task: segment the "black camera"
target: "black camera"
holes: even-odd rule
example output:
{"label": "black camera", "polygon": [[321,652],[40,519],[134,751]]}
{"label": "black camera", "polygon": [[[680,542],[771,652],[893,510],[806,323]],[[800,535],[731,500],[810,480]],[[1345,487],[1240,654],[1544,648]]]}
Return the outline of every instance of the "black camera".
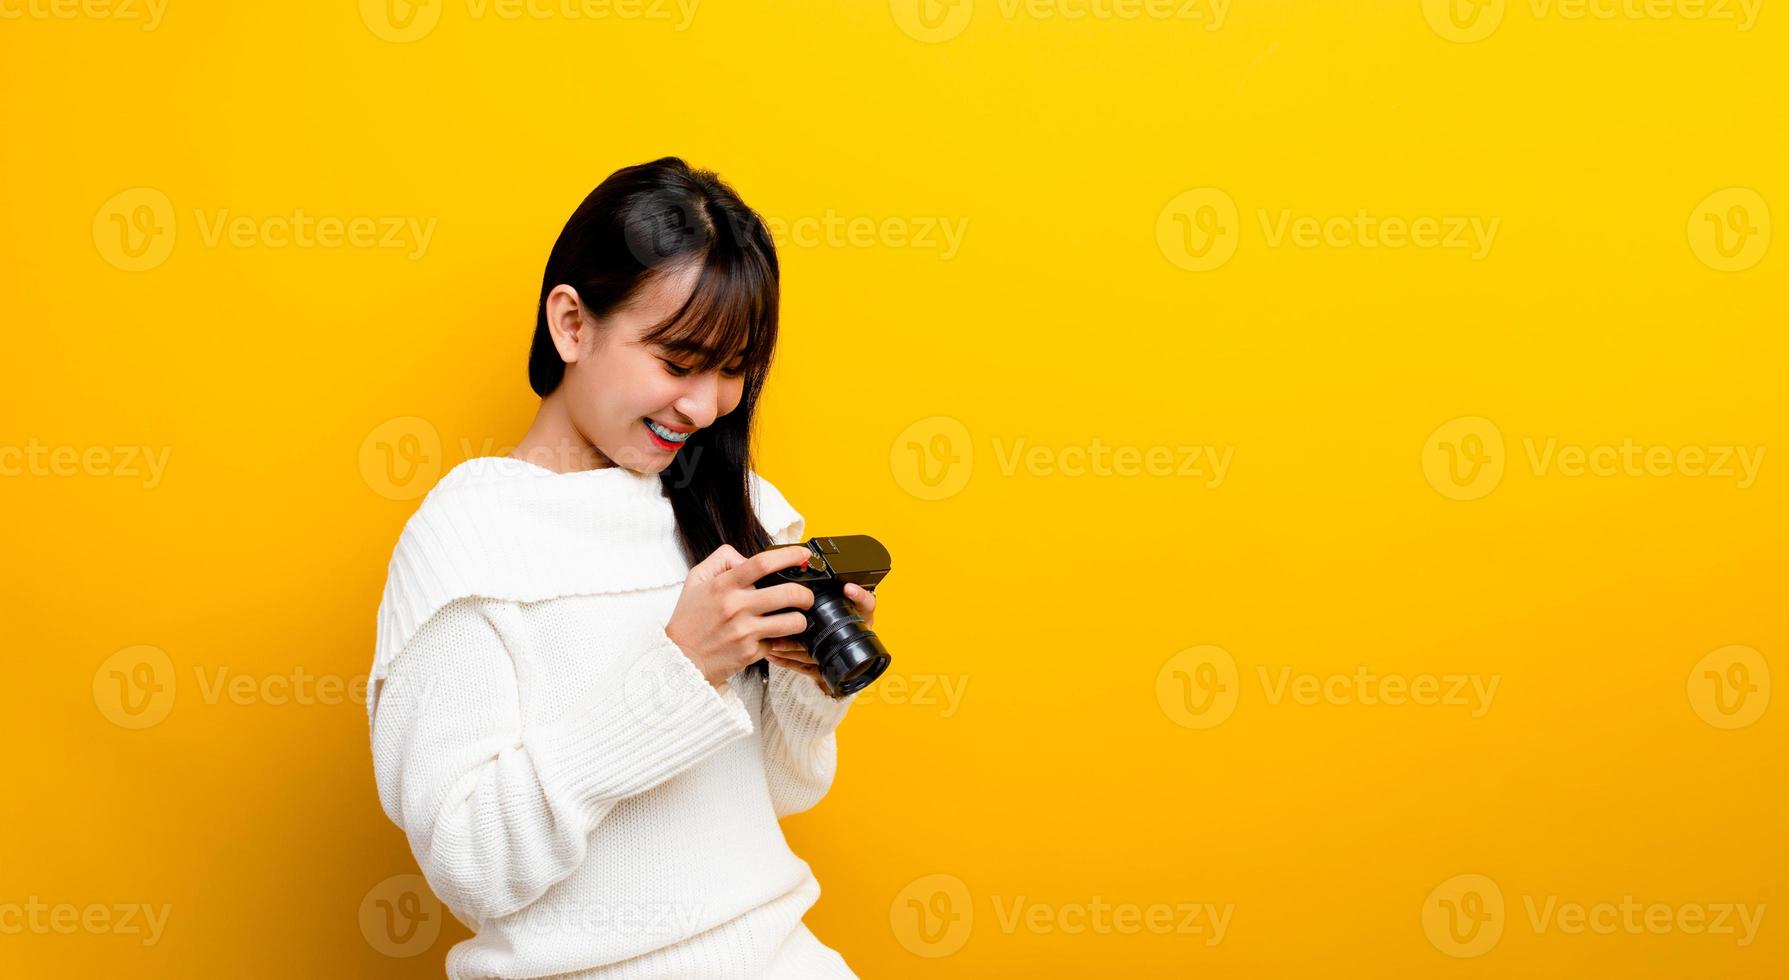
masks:
{"label": "black camera", "polygon": [[844,593],[844,585],[855,584],[871,592],[890,571],[891,559],[888,550],[867,534],[812,538],[803,545],[811,552],[807,564],[774,572],[757,581],[756,587],[764,588],[790,582],[806,586],[815,594],[812,608],[802,611],[809,625],[794,637],[815,658],[823,687],[832,698],[843,698],[872,684],[886,669],[892,658],[876,634],[865,625]]}

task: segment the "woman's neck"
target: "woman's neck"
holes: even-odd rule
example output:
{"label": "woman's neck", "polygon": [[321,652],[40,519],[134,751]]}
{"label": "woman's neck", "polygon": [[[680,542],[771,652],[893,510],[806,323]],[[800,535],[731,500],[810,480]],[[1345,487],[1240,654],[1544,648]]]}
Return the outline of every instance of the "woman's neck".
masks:
{"label": "woman's neck", "polygon": [[612,467],[616,465],[578,432],[556,391],[543,399],[530,428],[509,456],[560,473],[578,472]]}

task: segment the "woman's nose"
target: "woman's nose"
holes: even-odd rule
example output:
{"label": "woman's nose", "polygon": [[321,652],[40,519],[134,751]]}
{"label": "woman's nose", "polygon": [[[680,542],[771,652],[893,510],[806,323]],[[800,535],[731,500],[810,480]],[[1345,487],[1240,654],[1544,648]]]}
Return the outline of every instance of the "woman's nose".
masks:
{"label": "woman's nose", "polygon": [[718,416],[720,395],[718,379],[715,372],[704,372],[691,378],[692,383],[674,405],[695,426],[705,428],[711,425]]}

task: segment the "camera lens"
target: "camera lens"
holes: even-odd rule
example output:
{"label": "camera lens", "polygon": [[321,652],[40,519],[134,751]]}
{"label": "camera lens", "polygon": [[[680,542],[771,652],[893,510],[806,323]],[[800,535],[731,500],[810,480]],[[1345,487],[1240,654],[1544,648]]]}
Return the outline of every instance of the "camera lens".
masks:
{"label": "camera lens", "polygon": [[815,603],[808,612],[810,623],[811,649],[826,686],[837,697],[846,696],[874,682],[888,666],[891,657],[875,633],[864,628],[861,618],[838,589],[815,589]]}
{"label": "camera lens", "polygon": [[843,697],[872,684],[886,670],[891,658],[873,632],[860,632],[845,642],[834,658],[835,673],[840,674],[839,679],[830,685]]}

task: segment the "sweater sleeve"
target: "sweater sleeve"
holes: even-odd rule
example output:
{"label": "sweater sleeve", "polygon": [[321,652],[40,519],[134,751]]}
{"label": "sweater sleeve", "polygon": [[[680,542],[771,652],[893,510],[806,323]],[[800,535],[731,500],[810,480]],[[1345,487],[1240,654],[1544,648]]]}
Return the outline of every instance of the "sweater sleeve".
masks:
{"label": "sweater sleeve", "polygon": [[377,783],[384,811],[405,832],[422,871],[439,897],[457,912],[479,921],[505,916],[526,906],[582,865],[591,831],[619,801],[662,783],[754,728],[750,714],[731,687],[719,694],[668,637],[656,638],[627,665],[619,666],[579,704],[552,719],[525,718],[527,628],[517,603],[468,598],[448,603],[417,631],[378,689],[372,742]]}
{"label": "sweater sleeve", "polygon": [[[823,692],[813,677],[770,663],[760,735],[764,756],[767,780],[776,816],[781,817],[808,810],[818,803],[831,786],[837,766],[836,730],[857,693],[835,702]],[[775,485],[754,475],[755,483],[765,502],[764,518],[774,546],[801,543],[806,520],[789,505]]]}
{"label": "sweater sleeve", "polygon": [[836,701],[825,694],[813,677],[772,663],[769,672],[761,730],[767,780],[777,818],[809,810],[826,794],[832,784],[837,764],[837,728],[857,694]]}

